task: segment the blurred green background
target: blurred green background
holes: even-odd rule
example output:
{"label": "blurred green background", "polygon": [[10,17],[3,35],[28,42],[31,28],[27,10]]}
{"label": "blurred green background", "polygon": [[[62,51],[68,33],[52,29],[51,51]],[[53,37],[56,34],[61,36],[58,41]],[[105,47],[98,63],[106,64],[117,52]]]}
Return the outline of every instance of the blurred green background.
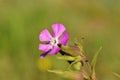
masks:
{"label": "blurred green background", "polygon": [[102,51],[98,58],[96,69],[96,72],[98,80],[120,80],[111,73],[114,72],[120,73],[120,0],[0,0],[0,80],[66,80],[59,76],[46,72],[45,70],[49,68],[54,69],[60,69],[65,70],[68,64],[67,62],[55,59],[58,54],[54,56],[48,56],[44,59],[40,61],[39,56],[42,53],[38,50],[38,46],[40,42],[38,38],[40,32],[43,28],[47,28],[51,31],[51,24],[58,22],[64,24],[67,28],[68,33],[69,31],[69,44],[73,44],[75,37],[79,40],[83,37],[85,38],[83,42],[84,49],[86,55],[90,61],[95,53],[99,48],[100,46],[104,46],[103,47]]}

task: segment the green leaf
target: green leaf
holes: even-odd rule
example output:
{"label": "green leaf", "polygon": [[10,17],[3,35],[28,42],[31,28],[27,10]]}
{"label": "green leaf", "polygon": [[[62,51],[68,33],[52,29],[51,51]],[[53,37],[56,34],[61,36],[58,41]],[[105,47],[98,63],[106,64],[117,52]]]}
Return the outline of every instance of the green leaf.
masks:
{"label": "green leaf", "polygon": [[83,80],[83,77],[81,73],[76,71],[67,71],[55,70],[48,70],[48,72],[56,74],[64,78],[72,80]]}
{"label": "green leaf", "polygon": [[82,65],[81,62],[76,62],[78,63],[73,64],[73,68],[78,71],[80,71]]}
{"label": "green leaf", "polygon": [[80,51],[79,47],[78,47],[74,45],[69,45],[67,46],[61,46],[61,50],[64,52],[65,52],[66,55],[75,56],[73,57],[80,55]]}
{"label": "green leaf", "polygon": [[61,56],[56,58],[64,60],[74,61],[76,57],[68,56]]}
{"label": "green leaf", "polygon": [[64,72],[60,70],[48,70],[48,72],[49,72],[61,75],[65,73]]}
{"label": "green leaf", "polygon": [[116,77],[120,78],[120,74],[113,72],[113,73]]}
{"label": "green leaf", "polygon": [[95,68],[97,60],[97,58],[102,48],[101,46],[94,56],[92,60],[91,65],[92,74],[92,78],[95,78]]}

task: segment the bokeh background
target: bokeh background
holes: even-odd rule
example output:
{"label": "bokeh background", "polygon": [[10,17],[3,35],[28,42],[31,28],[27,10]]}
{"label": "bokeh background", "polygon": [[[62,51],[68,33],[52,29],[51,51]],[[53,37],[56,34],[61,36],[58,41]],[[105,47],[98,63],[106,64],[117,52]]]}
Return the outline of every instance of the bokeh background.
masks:
{"label": "bokeh background", "polygon": [[111,73],[114,72],[120,73],[120,0],[0,0],[0,80],[67,80],[65,79],[60,77],[60,76],[46,72],[47,69],[58,69],[65,70],[68,64],[68,63],[62,60],[59,60],[55,58],[60,54],[58,54],[54,56],[48,56],[44,59],[43,60],[39,59],[39,55],[42,53],[38,50],[38,46],[40,42],[38,38],[40,31],[44,28],[48,28],[51,32],[51,24],[58,22],[64,24],[67,28],[68,33],[69,31],[69,43],[67,44],[73,44],[75,38],[79,39],[80,41],[82,37],[84,37],[83,44],[85,52],[85,54],[88,58],[90,62],[92,58],[95,53],[99,48],[101,45],[103,48],[100,55],[99,56],[97,61],[96,72],[98,80],[120,80]]}

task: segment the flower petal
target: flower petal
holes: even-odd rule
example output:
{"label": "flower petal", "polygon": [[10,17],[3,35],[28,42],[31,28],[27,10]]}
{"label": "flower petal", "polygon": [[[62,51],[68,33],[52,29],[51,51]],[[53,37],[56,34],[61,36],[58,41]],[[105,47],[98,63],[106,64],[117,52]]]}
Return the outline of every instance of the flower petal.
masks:
{"label": "flower petal", "polygon": [[49,44],[39,44],[39,50],[44,51],[42,52],[46,52],[50,50],[51,48],[52,50],[52,46]]}
{"label": "flower petal", "polygon": [[43,29],[45,30],[42,30],[39,36],[40,41],[50,41],[50,40],[52,37],[47,29]]}
{"label": "flower petal", "polygon": [[51,52],[47,54],[57,54],[55,53],[59,52],[60,48],[58,46],[54,46]]}
{"label": "flower petal", "polygon": [[58,23],[52,25],[53,35],[55,37],[60,37],[61,34],[62,36],[62,34],[66,29],[63,24],[56,24]]}
{"label": "flower petal", "polygon": [[63,37],[62,35],[60,39],[59,38],[59,43],[65,46],[68,40],[68,36],[69,36],[67,31],[64,35],[63,33]]}
{"label": "flower petal", "polygon": [[51,50],[52,49],[48,50],[49,51],[45,52],[42,54],[40,56],[41,59],[45,57]]}

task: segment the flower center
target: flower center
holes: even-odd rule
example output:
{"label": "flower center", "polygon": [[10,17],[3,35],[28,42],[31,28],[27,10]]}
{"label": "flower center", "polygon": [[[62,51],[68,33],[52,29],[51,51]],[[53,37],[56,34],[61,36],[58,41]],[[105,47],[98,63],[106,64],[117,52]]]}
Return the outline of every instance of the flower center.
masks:
{"label": "flower center", "polygon": [[50,41],[50,42],[53,46],[57,46],[58,42],[58,38],[52,38]]}

